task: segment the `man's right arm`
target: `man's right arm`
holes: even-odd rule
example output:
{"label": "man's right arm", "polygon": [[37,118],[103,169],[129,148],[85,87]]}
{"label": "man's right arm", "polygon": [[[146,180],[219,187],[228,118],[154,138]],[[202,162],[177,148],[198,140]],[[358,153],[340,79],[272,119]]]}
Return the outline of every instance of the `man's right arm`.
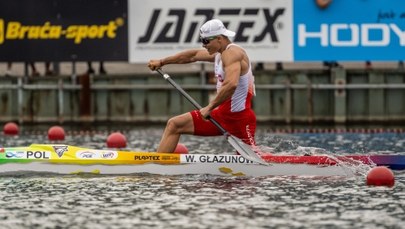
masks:
{"label": "man's right arm", "polygon": [[215,59],[215,55],[211,55],[204,49],[189,49],[191,50],[186,50],[178,53],[174,55],[170,56],[157,60],[150,60],[148,66],[151,70],[156,70],[156,69],[168,64],[185,64],[194,62],[199,61],[206,61],[213,62]]}

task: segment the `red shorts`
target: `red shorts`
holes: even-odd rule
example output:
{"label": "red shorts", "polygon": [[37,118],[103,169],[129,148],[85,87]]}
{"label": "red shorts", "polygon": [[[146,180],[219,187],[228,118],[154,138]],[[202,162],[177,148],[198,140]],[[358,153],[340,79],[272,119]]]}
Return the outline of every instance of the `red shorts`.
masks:
{"label": "red shorts", "polygon": [[[229,115],[223,115],[219,109],[216,109],[211,112],[211,117],[215,120],[226,130],[231,134],[239,138],[249,145],[255,145],[255,143],[256,117],[254,112],[251,108],[240,112],[233,113]],[[199,111],[200,110],[194,110],[189,113],[192,115],[194,126],[194,135],[201,136],[217,136],[222,135],[221,131],[211,122],[208,120],[203,119]]]}

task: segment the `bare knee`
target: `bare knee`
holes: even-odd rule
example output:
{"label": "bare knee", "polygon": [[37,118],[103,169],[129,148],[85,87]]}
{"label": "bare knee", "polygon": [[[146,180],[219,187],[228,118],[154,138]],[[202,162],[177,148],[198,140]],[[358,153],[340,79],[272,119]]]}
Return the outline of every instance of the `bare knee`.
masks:
{"label": "bare knee", "polygon": [[167,130],[171,133],[179,133],[179,129],[180,127],[179,123],[177,119],[177,117],[172,117],[174,118],[170,118],[167,122],[166,126],[166,130]]}
{"label": "bare knee", "polygon": [[175,117],[170,118],[167,122],[166,127],[166,131],[167,131],[173,134],[189,134],[193,132],[193,125],[192,120],[190,115],[186,113]]}

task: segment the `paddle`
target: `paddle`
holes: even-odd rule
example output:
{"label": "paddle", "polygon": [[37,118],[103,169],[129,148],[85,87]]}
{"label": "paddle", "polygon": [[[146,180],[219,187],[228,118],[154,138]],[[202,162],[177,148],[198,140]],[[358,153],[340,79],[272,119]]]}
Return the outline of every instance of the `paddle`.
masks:
{"label": "paddle", "polygon": [[[215,120],[212,117],[208,116],[207,119],[213,123],[221,132],[226,138],[227,139],[229,144],[235,149],[244,157],[247,159],[260,164],[268,165],[270,164],[266,162],[252,150],[250,146],[242,141],[242,140],[232,135],[227,131]],[[160,69],[157,69],[157,72],[159,72],[165,80],[166,80],[175,88],[191,103],[198,109],[199,109],[203,108],[173,80],[171,79],[170,75],[164,72]]]}

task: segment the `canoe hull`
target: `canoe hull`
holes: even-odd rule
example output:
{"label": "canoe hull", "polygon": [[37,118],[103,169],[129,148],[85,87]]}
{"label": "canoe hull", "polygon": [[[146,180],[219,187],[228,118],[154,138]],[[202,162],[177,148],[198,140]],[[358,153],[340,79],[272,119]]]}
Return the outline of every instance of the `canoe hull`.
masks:
{"label": "canoe hull", "polygon": [[207,174],[211,175],[232,176],[248,176],[252,177],[271,176],[353,176],[353,172],[340,166],[320,166],[304,164],[276,164],[269,166],[254,164],[231,164],[221,163],[165,165],[148,163],[139,165],[110,165],[96,164],[90,165],[68,164],[60,164],[37,162],[25,163],[27,164],[15,163],[9,163],[0,165],[0,174],[32,173],[44,173],[67,174],[95,174],[114,175],[137,174],[143,173],[165,175],[185,175],[189,174],[198,175]]}
{"label": "canoe hull", "polygon": [[272,155],[271,154],[261,155],[264,160],[270,163],[270,165],[260,165],[252,162],[239,155],[187,154],[176,154],[145,152],[118,151],[110,149],[104,150],[83,148],[69,145],[39,144],[33,144],[27,147],[0,148],[0,173],[14,173],[23,171],[56,173],[61,174],[84,173],[109,174],[122,174],[145,173],[168,175],[203,174],[241,176],[267,176],[271,175],[278,176],[282,175],[291,176],[352,176],[354,172],[349,168],[361,165],[382,165],[397,169],[405,169],[405,157],[401,155],[371,155],[329,156],[325,155],[321,156]]}

